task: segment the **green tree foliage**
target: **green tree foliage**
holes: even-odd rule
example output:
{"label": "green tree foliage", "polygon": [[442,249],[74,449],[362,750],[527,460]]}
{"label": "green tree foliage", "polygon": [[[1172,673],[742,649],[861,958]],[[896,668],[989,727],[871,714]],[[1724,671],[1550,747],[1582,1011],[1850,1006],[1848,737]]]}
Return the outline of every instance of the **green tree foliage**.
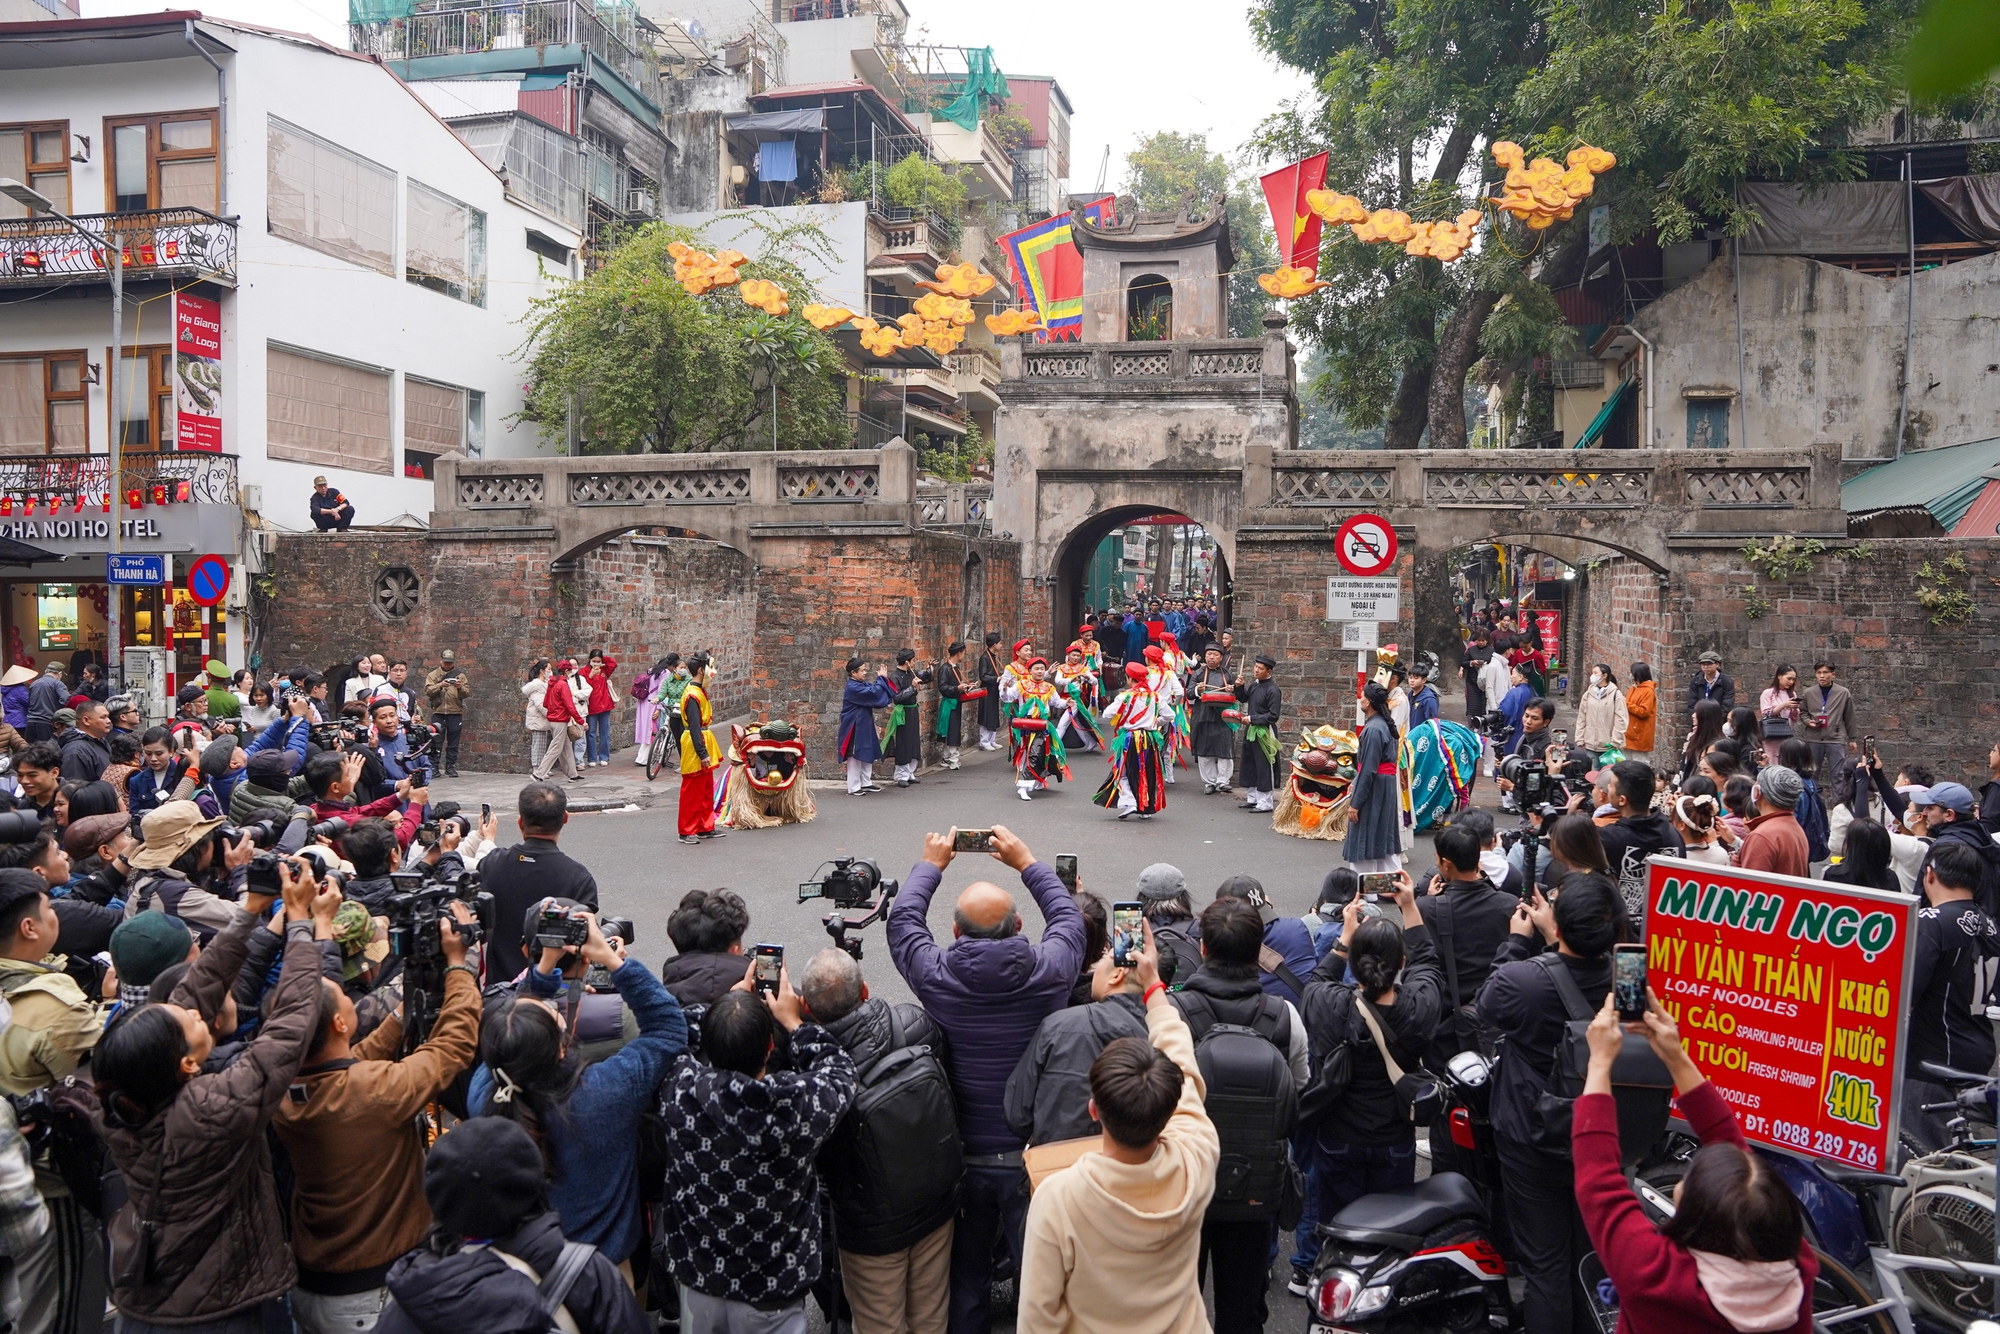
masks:
{"label": "green tree foliage", "polygon": [[[1329,150],[1329,186],[1421,219],[1449,217],[1498,184],[1489,145],[1502,137],[1557,159],[1581,140],[1613,150],[1619,168],[1599,178],[1589,206],[1609,205],[1614,243],[1653,229],[1666,244],[1708,225],[1740,233],[1751,221],[1734,203],[1734,183],[1744,178],[1823,180],[1854,174],[1858,159],[1840,150],[1851,131],[1884,111],[1893,85],[1893,56],[1913,0],[1670,0],[1637,8],[1627,0],[1260,0],[1251,13],[1252,30],[1268,54],[1313,76],[1314,91],[1265,125],[1258,146],[1270,158]],[[1548,354],[1564,337],[1560,314],[1535,280],[1586,244],[1587,209],[1537,237],[1508,219],[1458,263],[1409,258],[1396,246],[1362,246],[1330,228],[1320,276],[1334,288],[1294,307],[1293,319],[1327,354],[1326,384],[1335,407],[1354,426],[1384,425],[1389,448],[1413,448],[1427,429],[1433,448],[1462,447],[1464,375],[1481,356]],[[1488,319],[1504,308],[1507,327],[1489,336]]]}
{"label": "green tree foliage", "polygon": [[1180,208],[1185,198],[1201,209],[1218,195],[1224,195],[1236,258],[1229,280],[1229,336],[1243,338],[1262,336],[1261,320],[1272,304],[1255,280],[1259,272],[1268,272],[1276,263],[1271,226],[1257,183],[1233,172],[1222,154],[1209,150],[1205,134],[1162,131],[1143,137],[1127,157],[1127,175],[1122,189],[1144,211],[1170,211]]}
{"label": "green tree foliage", "polygon": [[[530,385],[520,420],[536,424],[546,439],[564,440],[574,416],[579,452],[590,454],[655,453],[771,448],[775,383],[777,441],[785,449],[838,448],[848,444],[843,363],[836,344],[794,313],[775,318],[743,302],[732,287],[692,296],[672,277],[674,263],[666,248],[675,241],[712,249],[697,232],[656,222],[616,244],[599,269],[535,302],[526,318]],[[800,258],[829,244],[810,224],[765,231],[761,252],[740,271],[745,278],[763,277],[786,288],[793,313],[815,297],[799,266]]]}

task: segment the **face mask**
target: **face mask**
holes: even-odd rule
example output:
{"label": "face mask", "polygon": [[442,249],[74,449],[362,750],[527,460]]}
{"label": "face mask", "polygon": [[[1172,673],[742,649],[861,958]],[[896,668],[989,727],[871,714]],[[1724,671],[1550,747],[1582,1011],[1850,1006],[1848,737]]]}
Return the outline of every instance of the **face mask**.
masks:
{"label": "face mask", "polygon": [[1734,737],[1735,733],[1733,723],[1726,721],[1723,727],[1723,735],[1727,737]]}

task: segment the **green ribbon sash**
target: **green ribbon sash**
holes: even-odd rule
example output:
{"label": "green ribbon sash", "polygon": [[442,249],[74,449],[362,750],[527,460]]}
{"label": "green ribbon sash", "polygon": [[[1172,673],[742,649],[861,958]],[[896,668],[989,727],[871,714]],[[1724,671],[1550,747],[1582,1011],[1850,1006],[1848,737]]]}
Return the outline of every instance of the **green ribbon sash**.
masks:
{"label": "green ribbon sash", "polygon": [[1275,763],[1280,748],[1278,740],[1271,728],[1263,725],[1247,724],[1242,735],[1246,741],[1257,746],[1264,753],[1267,763]]}
{"label": "green ribbon sash", "polygon": [[944,697],[940,705],[934,734],[941,739],[949,736],[952,722],[959,704],[958,698]]}

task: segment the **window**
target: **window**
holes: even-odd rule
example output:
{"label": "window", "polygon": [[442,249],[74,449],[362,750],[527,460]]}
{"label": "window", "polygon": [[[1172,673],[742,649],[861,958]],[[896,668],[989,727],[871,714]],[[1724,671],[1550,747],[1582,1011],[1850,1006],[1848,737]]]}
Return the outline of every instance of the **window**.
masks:
{"label": "window", "polygon": [[270,343],[267,347],[267,452],[272,458],[386,475],[393,473],[390,426],[390,371]]}
{"label": "window", "polygon": [[108,208],[115,212],[190,207],[214,213],[219,209],[219,172],[217,119],[214,109],[132,118],[108,119],[105,124],[110,151]]}
{"label": "window", "polygon": [[1730,413],[1730,400],[1722,397],[1690,398],[1686,401],[1687,447],[1691,449],[1720,450],[1728,448],[1728,428]]}
{"label": "window", "polygon": [[411,180],[407,192],[408,231],[405,257],[407,281],[483,307],[486,253],[486,214]]}
{"label": "window", "polygon": [[387,275],[394,275],[394,173],[272,116],[268,121],[267,188],[267,230],[273,234]]}
{"label": "window", "polygon": [[1173,305],[1172,286],[1168,279],[1158,274],[1145,274],[1134,279],[1128,287],[1126,337],[1128,341],[1164,341],[1173,339],[1172,309]]}
{"label": "window", "polygon": [[431,480],[436,458],[454,450],[473,458],[483,452],[483,394],[405,375],[403,476]]}
{"label": "window", "polygon": [[110,415],[111,430],[123,448],[152,451],[173,449],[174,407],[172,348],[166,345],[127,348],[120,359]]}
{"label": "window", "polygon": [[[0,126],[0,176],[22,181],[49,199],[60,212],[71,212],[70,202],[67,121]],[[30,215],[27,207],[0,195],[0,219],[21,218]]]}
{"label": "window", "polygon": [[86,388],[83,351],[67,351],[0,358],[0,455],[80,454],[88,451]]}

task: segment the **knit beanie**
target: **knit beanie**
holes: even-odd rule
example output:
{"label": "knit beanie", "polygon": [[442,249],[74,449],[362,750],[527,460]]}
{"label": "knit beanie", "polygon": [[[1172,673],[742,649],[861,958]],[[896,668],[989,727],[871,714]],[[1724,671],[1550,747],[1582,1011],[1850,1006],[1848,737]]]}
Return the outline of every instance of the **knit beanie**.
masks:
{"label": "knit beanie", "polygon": [[148,911],[139,913],[123,922],[111,933],[108,948],[122,987],[147,987],[164,969],[187,959],[192,935],[180,919],[161,912]]}
{"label": "knit beanie", "polygon": [[220,777],[229,771],[232,756],[237,744],[234,736],[226,736],[210,742],[203,750],[199,764],[201,775],[209,778]]}
{"label": "knit beanie", "polygon": [[1757,774],[1755,781],[1756,787],[1770,805],[1787,810],[1795,809],[1802,795],[1803,781],[1797,772],[1782,765],[1768,766]]}
{"label": "knit beanie", "polygon": [[437,1224],[465,1237],[492,1238],[509,1236],[524,1220],[546,1210],[543,1155],[525,1129],[508,1118],[488,1115],[467,1120],[443,1135],[426,1155],[423,1187]]}

